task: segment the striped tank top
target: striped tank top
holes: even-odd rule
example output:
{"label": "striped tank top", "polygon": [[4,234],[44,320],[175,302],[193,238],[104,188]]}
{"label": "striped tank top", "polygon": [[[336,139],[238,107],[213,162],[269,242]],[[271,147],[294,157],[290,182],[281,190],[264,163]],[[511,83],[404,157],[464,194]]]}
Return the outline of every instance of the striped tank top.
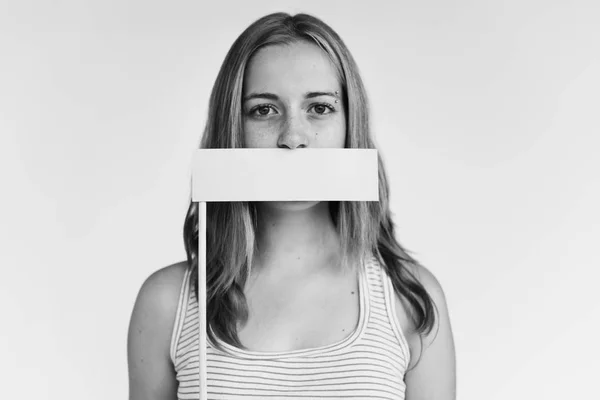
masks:
{"label": "striped tank top", "polygon": [[[360,308],[358,325],[352,334],[339,342],[318,348],[281,352],[259,352],[243,350],[220,341],[225,351],[218,350],[207,340],[207,363],[208,399],[248,400],[253,399],[323,399],[327,398],[403,400],[405,392],[404,376],[410,359],[409,347],[395,316],[394,292],[391,281],[375,257],[370,257],[360,270],[359,288]],[[190,277],[192,271],[188,268],[183,281],[173,333],[170,352],[178,383],[178,400],[199,399],[199,325],[198,304]]]}

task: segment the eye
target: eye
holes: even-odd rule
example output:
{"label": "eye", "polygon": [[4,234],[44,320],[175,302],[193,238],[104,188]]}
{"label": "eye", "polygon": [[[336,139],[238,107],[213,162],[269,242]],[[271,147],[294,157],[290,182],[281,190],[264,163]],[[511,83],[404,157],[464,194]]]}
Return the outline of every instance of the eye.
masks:
{"label": "eye", "polygon": [[275,110],[272,105],[268,104],[262,104],[254,107],[250,110],[249,114],[252,116],[259,117],[257,118],[265,117],[269,115],[271,110],[275,111]]}
{"label": "eye", "polygon": [[310,108],[314,109],[315,113],[319,115],[326,115],[335,112],[335,108],[329,104],[325,103],[319,103],[314,105]]}

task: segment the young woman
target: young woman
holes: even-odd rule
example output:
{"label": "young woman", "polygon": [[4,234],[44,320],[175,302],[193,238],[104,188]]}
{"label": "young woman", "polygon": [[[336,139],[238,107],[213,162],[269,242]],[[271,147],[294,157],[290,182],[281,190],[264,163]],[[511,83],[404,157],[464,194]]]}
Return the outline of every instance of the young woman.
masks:
{"label": "young woman", "polygon": [[[199,395],[198,318],[206,318],[209,325],[207,351],[208,394],[210,399],[320,399],[325,398],[455,400],[455,356],[453,340],[444,293],[435,277],[406,253],[396,240],[388,202],[388,183],[381,157],[379,161],[379,202],[253,202],[207,203],[207,315],[197,315],[198,203],[191,203],[183,228],[187,260],[156,271],[143,284],[134,307],[128,337],[130,399],[197,399]],[[375,148],[370,132],[366,94],[354,60],[338,35],[322,21],[309,15],[276,13],[257,20],[240,35],[226,56],[213,89],[201,148],[279,148],[297,152],[305,148]]]}

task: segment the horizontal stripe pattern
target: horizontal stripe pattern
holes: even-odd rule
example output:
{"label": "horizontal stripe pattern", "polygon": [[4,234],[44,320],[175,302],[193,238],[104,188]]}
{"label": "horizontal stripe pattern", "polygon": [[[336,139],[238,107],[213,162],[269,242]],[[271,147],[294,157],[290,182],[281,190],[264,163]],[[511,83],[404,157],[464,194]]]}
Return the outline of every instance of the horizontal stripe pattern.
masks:
{"label": "horizontal stripe pattern", "polygon": [[[389,278],[376,258],[372,257],[365,264],[360,276],[360,314],[358,327],[352,335],[337,343],[315,349],[276,353],[261,353],[239,349],[220,341],[225,351],[218,350],[208,342],[207,347],[207,361],[208,399],[213,400],[288,399],[326,399],[333,398],[403,400],[405,391],[404,376],[410,357],[408,345],[396,320],[393,301],[394,297],[393,287]],[[171,356],[179,384],[178,400],[199,399],[198,314],[198,302],[191,284],[191,272],[188,268],[183,281],[171,345]]]}

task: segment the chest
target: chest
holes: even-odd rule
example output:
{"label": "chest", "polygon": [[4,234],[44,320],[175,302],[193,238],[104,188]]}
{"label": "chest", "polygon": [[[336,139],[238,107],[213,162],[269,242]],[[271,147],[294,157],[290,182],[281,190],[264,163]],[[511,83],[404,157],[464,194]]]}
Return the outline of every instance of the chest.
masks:
{"label": "chest", "polygon": [[238,327],[238,335],[242,344],[249,350],[265,352],[292,351],[320,347],[336,343],[351,335],[356,328],[360,317],[360,285],[358,273],[350,273],[333,277],[297,279],[276,282],[258,281],[246,289],[245,293],[249,308],[249,317],[245,325]]}

